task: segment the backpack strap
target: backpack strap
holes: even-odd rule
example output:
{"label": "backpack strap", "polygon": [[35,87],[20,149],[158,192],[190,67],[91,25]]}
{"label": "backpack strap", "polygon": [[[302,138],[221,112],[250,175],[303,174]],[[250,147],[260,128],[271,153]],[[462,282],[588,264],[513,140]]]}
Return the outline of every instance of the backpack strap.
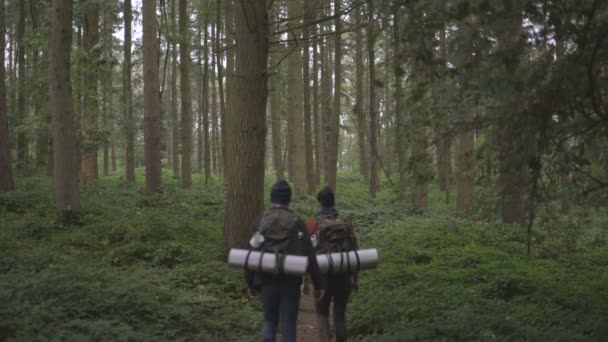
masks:
{"label": "backpack strap", "polygon": [[258,271],[262,271],[262,263],[263,257],[265,253],[266,252],[262,250],[260,256],[258,264]]}
{"label": "backpack strap", "polygon": [[360,258],[357,250],[352,250],[354,251],[357,263],[357,270],[359,270],[361,265],[360,262]]}
{"label": "backpack strap", "polygon": [[250,257],[252,250],[253,249],[249,249],[246,256],[244,264],[244,268],[247,269]]}

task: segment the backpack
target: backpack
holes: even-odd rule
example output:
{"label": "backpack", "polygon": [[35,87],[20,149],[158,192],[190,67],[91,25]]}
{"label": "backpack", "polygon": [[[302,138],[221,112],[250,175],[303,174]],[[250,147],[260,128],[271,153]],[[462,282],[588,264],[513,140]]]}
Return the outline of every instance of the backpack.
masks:
{"label": "backpack", "polygon": [[300,219],[295,213],[289,210],[272,208],[265,211],[261,219],[258,232],[264,237],[264,241],[257,250],[264,252],[274,253],[276,258],[276,266],[275,273],[283,273],[283,268],[286,255],[305,255],[304,251],[303,242],[306,236],[298,231],[297,224]]}
{"label": "backpack", "polygon": [[353,235],[352,226],[350,222],[339,216],[334,218],[324,217],[318,217],[317,221],[319,225],[319,234],[317,250],[317,254],[350,251],[356,249],[355,240]]}

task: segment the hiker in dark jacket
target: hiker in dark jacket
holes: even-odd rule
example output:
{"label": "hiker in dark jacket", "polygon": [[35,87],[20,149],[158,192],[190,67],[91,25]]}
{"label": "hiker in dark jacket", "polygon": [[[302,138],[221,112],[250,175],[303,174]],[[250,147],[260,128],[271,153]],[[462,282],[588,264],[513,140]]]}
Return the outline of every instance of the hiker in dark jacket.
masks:
{"label": "hiker in dark jacket", "polygon": [[[322,276],[322,283],[325,290],[324,296],[317,301],[316,306],[319,333],[321,341],[329,341],[329,318],[330,306],[333,301],[333,313],[336,341],[341,342],[347,340],[346,314],[346,308],[351,292],[358,290],[358,276],[356,272],[351,274],[347,273],[341,274],[330,274]],[[307,221],[307,229],[311,237],[314,233],[319,241],[320,220],[335,220],[340,215],[335,208],[335,197],[334,193],[330,187],[326,187],[317,194],[317,199],[320,205],[320,209],[315,218]],[[358,249],[358,244],[351,221],[345,221],[348,225],[352,241],[352,246],[354,250]]]}
{"label": "hiker in dark jacket", "polygon": [[[263,306],[264,318],[262,331],[263,341],[275,341],[277,326],[280,319],[281,322],[282,342],[296,342],[296,328],[300,296],[301,276],[246,271],[246,282],[251,296],[260,295]],[[313,247],[309,238],[304,221],[292,212],[297,218],[294,229],[296,229],[298,236],[301,240],[301,254],[308,257],[307,272],[312,279],[317,299],[323,295],[319,269]],[[277,210],[283,210],[291,212],[289,205],[291,198],[291,189],[287,181],[281,180],[274,184],[271,190],[270,195],[272,206],[268,211]],[[262,223],[262,215],[251,226],[252,235],[259,231]]]}

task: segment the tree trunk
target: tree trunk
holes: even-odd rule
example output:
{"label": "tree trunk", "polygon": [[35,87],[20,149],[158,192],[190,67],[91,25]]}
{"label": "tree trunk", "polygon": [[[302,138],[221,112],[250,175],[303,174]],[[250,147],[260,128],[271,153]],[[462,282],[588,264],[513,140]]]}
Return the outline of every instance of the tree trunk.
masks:
{"label": "tree trunk", "polygon": [[110,171],[110,141],[113,135],[112,133],[113,117],[112,103],[113,99],[112,92],[112,76],[113,72],[112,59],[113,59],[112,52],[112,14],[108,6],[104,10],[103,35],[104,33],[103,42],[105,58],[108,64],[104,67],[103,80],[104,111],[102,119],[104,135],[103,148],[103,172],[104,176],[108,176]]}
{"label": "tree trunk", "polygon": [[131,34],[132,13],[131,0],[124,0],[124,54],[123,77],[123,98],[125,125],[125,181],[128,183],[135,183],[134,162],[134,155],[135,125],[133,115],[131,81]]}
{"label": "tree trunk", "polygon": [[459,173],[457,189],[457,212],[467,216],[471,216],[473,209],[474,187],[474,173],[475,169],[474,160],[474,130],[472,126],[475,114],[474,109],[467,109],[464,115],[463,123],[467,129],[459,135],[458,154],[458,165]]}
{"label": "tree trunk", "polygon": [[[45,120],[43,124],[36,128],[36,167],[41,169],[44,168],[48,160],[49,135],[51,124],[51,118],[45,114],[42,114],[40,109],[45,100],[41,99],[39,95],[43,93],[41,80],[39,75],[41,67],[39,60],[39,56],[40,54],[37,45],[33,43],[31,69],[31,82],[32,86],[31,95],[31,104],[33,112],[33,117],[38,118],[41,114]],[[40,35],[39,25],[38,6],[40,2],[34,1],[30,1],[30,13],[33,33],[36,35]]]}
{"label": "tree trunk", "polygon": [[[313,54],[313,108],[314,130],[314,142],[315,162],[314,160],[315,168],[315,186],[321,185],[322,173],[324,169],[323,159],[324,161],[323,144],[323,133],[322,129],[323,125],[321,121],[320,95],[319,92],[319,56],[318,43],[316,40],[313,44],[314,49]],[[313,34],[317,34],[319,30],[315,30]]]}
{"label": "tree trunk", "polygon": [[374,4],[372,0],[368,5],[367,41],[368,52],[369,74],[369,107],[370,129],[370,141],[371,159],[370,170],[369,193],[371,198],[375,198],[379,186],[378,163],[378,159],[377,134],[378,130],[377,107],[375,80],[375,55],[374,46],[375,38],[374,27],[375,23],[374,18]]}
{"label": "tree trunk", "polygon": [[312,133],[311,105],[310,102],[311,98],[310,91],[310,71],[309,67],[310,57],[310,45],[309,41],[310,31],[309,27],[311,26],[312,18],[312,10],[311,1],[309,0],[304,2],[304,26],[302,32],[303,50],[302,48],[303,82],[304,120],[304,140],[305,150],[306,174],[308,195],[312,195],[315,190],[315,170],[313,156]]}
{"label": "tree trunk", "polygon": [[393,13],[394,17],[393,28],[394,58],[393,71],[394,75],[395,109],[396,126],[397,132],[395,141],[398,160],[399,188],[398,195],[400,200],[404,200],[407,186],[407,174],[406,135],[406,112],[404,102],[404,95],[402,85],[402,77],[404,73],[402,68],[403,58],[401,41],[400,12],[400,6],[398,1],[394,1],[394,9]]}
{"label": "tree trunk", "polygon": [[[219,175],[219,150],[218,121],[217,88],[217,76],[215,72],[217,68],[216,64],[218,63],[217,51],[213,51],[212,58],[211,88],[211,110],[210,114],[211,134],[211,159],[212,171],[214,175]],[[218,28],[217,23],[212,28],[212,35],[215,37]]]}
{"label": "tree trunk", "polygon": [[172,43],[171,52],[172,57],[171,74],[171,82],[170,86],[172,95],[171,100],[172,134],[172,141],[173,151],[172,166],[174,178],[180,178],[180,156],[181,152],[180,145],[181,138],[179,132],[178,98],[177,81],[178,73],[177,42],[178,38],[176,15],[177,17],[176,2],[179,0],[171,0]]}
{"label": "tree trunk", "polygon": [[20,0],[18,3],[19,16],[17,22],[17,27],[16,31],[17,37],[17,90],[18,94],[17,103],[17,113],[16,115],[18,119],[17,124],[19,128],[17,135],[17,167],[22,168],[26,167],[28,163],[29,153],[29,143],[27,135],[23,126],[27,119],[26,102],[26,85],[25,52],[26,48],[25,39],[25,23],[26,15],[25,0]]}
{"label": "tree trunk", "polygon": [[[366,146],[367,142],[366,135],[366,130],[367,123],[363,102],[364,104],[363,81],[364,76],[363,55],[363,33],[361,29],[356,31],[355,46],[355,68],[356,76],[355,95],[356,101],[354,109],[354,113],[356,117],[357,127],[357,132],[359,156],[359,172],[365,182],[369,182],[369,166],[367,150]],[[355,10],[355,18],[358,25],[363,25],[362,13],[362,9],[360,8]]]}
{"label": "tree trunk", "polygon": [[76,134],[72,103],[70,71],[70,60],[72,40],[72,22],[73,0],[52,0],[49,63],[49,86],[50,110],[53,118],[54,168],[54,182],[55,192],[54,197],[58,221],[64,223],[72,223],[80,210],[80,196],[79,192],[76,162]]}
{"label": "tree trunk", "polygon": [[265,0],[240,2],[235,12],[236,36],[234,77],[228,77],[229,86],[238,97],[229,97],[227,102],[226,133],[227,142],[226,165],[226,205],[224,217],[224,245],[225,251],[233,247],[246,247],[249,234],[248,227],[263,209],[265,132],[265,113],[267,90],[267,62],[269,44],[268,40],[269,32],[268,28],[267,5]]}
{"label": "tree trunk", "polygon": [[9,129],[8,124],[6,89],[5,53],[6,41],[5,43],[6,32],[5,5],[3,1],[0,5],[0,192],[14,191],[14,183],[12,171],[12,165],[10,149]]}
{"label": "tree trunk", "polygon": [[[304,195],[307,191],[307,170],[305,144],[305,122],[303,104],[302,48],[301,43],[301,29],[293,29],[290,33],[290,39],[288,43],[288,49],[290,52],[288,59],[288,101],[289,113],[292,117],[292,123],[293,137],[292,135],[293,154],[291,158],[294,175],[295,190],[298,195]],[[293,22],[294,26],[299,27],[301,26],[299,19],[303,13],[301,0],[290,0],[288,3],[288,15]]]}
{"label": "tree trunk", "polygon": [[[328,185],[328,160],[329,156],[328,151],[328,143],[331,132],[329,123],[332,111],[332,77],[330,43],[329,44],[330,37],[326,36],[322,43],[320,48],[321,62],[321,79],[322,109],[320,115],[320,123],[322,132],[320,141],[322,154],[321,158],[323,174],[323,183]],[[326,34],[328,30],[326,22],[323,26],[323,33]]]}
{"label": "tree trunk", "polygon": [[[225,167],[225,134],[224,130],[225,124],[226,107],[223,76],[222,63],[216,63],[217,68],[219,103],[220,104],[219,111],[219,123],[220,147],[220,156],[219,173],[223,176]],[[217,9],[216,20],[218,27],[215,34],[215,42],[218,60],[223,60],[222,58],[220,38],[221,16],[221,0],[217,0]],[[233,54],[227,54],[227,58],[233,59]],[[230,68],[232,68],[233,61],[231,60]],[[226,25],[225,27],[228,27],[228,19]]]}
{"label": "tree trunk", "polygon": [[162,190],[162,178],[160,144],[160,108],[159,85],[158,50],[156,11],[156,1],[145,1],[143,7],[143,60],[144,102],[144,134],[146,189],[146,193],[159,192]]}
{"label": "tree trunk", "polygon": [[[498,150],[500,166],[501,201],[502,205],[502,222],[507,223],[522,222],[525,217],[524,203],[525,199],[528,153],[525,130],[527,126],[516,100],[516,85],[512,81],[505,84],[506,89],[504,93],[510,95],[503,97],[501,105],[501,112],[498,122]],[[498,36],[497,45],[498,52],[503,58],[505,66],[505,78],[511,78],[519,62],[519,54],[523,45],[520,32],[522,31],[520,14],[512,10],[507,15],[509,21],[503,33]]]}
{"label": "tree trunk", "polygon": [[183,188],[190,188],[192,185],[192,171],[191,167],[192,151],[192,131],[193,127],[191,98],[190,89],[190,60],[188,23],[189,19],[187,4],[187,0],[179,0],[179,25],[180,47],[180,67],[181,89],[181,102],[182,106],[181,110],[182,116],[181,122],[182,152],[182,162],[181,166],[182,184]]}
{"label": "tree trunk", "polygon": [[84,185],[93,183],[98,177],[98,138],[99,132],[97,120],[98,120],[98,98],[97,89],[98,67],[98,50],[99,32],[98,28],[99,16],[99,4],[92,2],[88,4],[89,8],[84,17],[83,45],[87,55],[87,65],[84,71],[85,88],[84,105],[84,111],[82,121],[82,126],[84,134],[82,146],[83,150],[82,180]]}
{"label": "tree trunk", "polygon": [[[271,76],[269,80],[270,86],[269,92],[270,96],[271,132],[273,152],[272,154],[273,158],[273,163],[277,180],[284,179],[284,167],[281,148],[282,144],[281,131],[281,98],[279,93],[280,81],[279,83],[280,72],[279,65],[273,70],[271,72]],[[275,66],[279,61],[281,56],[279,52],[275,52],[271,54],[270,66]]]}
{"label": "tree trunk", "polygon": [[209,183],[211,174],[210,155],[209,121],[209,64],[210,40],[208,36],[208,28],[206,24],[204,28],[205,31],[204,36],[205,44],[204,53],[204,64],[202,92],[203,94],[203,116],[202,120],[203,130],[203,141],[204,173],[204,186],[207,191],[209,188]]}
{"label": "tree trunk", "polygon": [[327,142],[327,148],[326,153],[328,154],[327,163],[327,182],[330,187],[336,191],[337,164],[338,160],[340,128],[339,127],[341,111],[342,81],[342,52],[341,41],[342,19],[340,14],[341,10],[341,0],[335,0],[334,4],[335,26],[334,44],[335,52],[334,66],[335,78],[333,106],[333,114],[329,122],[331,133]]}

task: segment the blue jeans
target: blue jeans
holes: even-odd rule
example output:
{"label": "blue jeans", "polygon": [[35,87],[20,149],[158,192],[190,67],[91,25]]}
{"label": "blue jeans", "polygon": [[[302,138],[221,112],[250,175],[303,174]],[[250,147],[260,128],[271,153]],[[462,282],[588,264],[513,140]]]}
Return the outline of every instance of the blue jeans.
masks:
{"label": "blue jeans", "polygon": [[276,334],[277,326],[280,319],[281,322],[282,342],[296,342],[296,332],[298,311],[300,295],[300,286],[292,282],[272,282],[262,285],[260,294],[264,313],[264,318],[262,331],[263,341],[268,342],[274,342]]}

